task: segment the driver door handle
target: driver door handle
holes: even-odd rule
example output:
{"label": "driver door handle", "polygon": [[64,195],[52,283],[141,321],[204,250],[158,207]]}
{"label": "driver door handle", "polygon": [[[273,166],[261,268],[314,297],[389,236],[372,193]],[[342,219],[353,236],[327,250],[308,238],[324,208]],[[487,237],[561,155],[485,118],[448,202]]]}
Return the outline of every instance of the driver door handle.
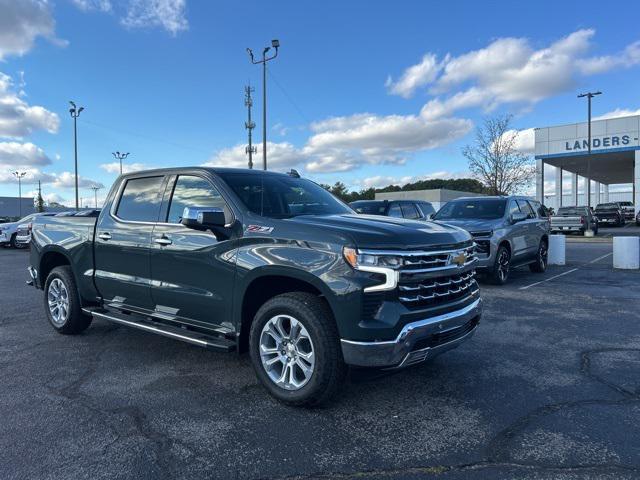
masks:
{"label": "driver door handle", "polygon": [[107,241],[111,239],[112,238],[110,233],[108,232],[103,232],[98,235],[98,237],[101,239]]}
{"label": "driver door handle", "polygon": [[165,236],[163,236],[154,239],[154,242],[160,245],[164,246],[172,244],[172,240]]}

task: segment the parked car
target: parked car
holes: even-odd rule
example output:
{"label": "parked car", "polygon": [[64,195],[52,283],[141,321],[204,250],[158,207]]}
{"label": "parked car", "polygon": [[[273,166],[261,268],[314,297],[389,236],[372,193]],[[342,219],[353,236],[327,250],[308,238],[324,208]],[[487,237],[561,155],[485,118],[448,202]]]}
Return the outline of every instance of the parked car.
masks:
{"label": "parked car", "polygon": [[584,234],[588,231],[592,231],[595,236],[598,231],[598,222],[591,209],[585,206],[572,206],[568,207],[560,207],[557,214],[550,217],[550,228],[552,233],[566,233],[577,232]]}
{"label": "parked car", "polygon": [[435,211],[431,203],[425,201],[403,200],[360,200],[349,203],[356,212],[361,214],[378,215],[426,221],[432,217]]}
{"label": "parked car", "polygon": [[33,213],[22,218],[14,222],[4,223],[0,224],[0,245],[15,248],[23,248],[22,245],[17,244],[16,240],[18,227],[22,224],[27,224],[35,218],[39,216],[46,215],[44,216],[54,215],[54,213],[47,212],[45,213]]}
{"label": "parked car", "polygon": [[636,226],[640,226],[640,210],[636,215],[635,220]]}
{"label": "parked car", "polygon": [[478,272],[485,274],[492,283],[499,284],[506,283],[512,268],[528,265],[532,272],[544,272],[547,267],[549,224],[546,211],[540,203],[523,197],[513,196],[496,196],[492,197],[476,197],[456,199],[445,204],[434,216],[434,220],[442,224],[454,225],[466,229],[474,237],[478,261]]}
{"label": "parked car", "polygon": [[338,390],[348,366],[400,368],[420,363],[462,343],[474,333],[481,316],[482,303],[475,277],[476,259],[471,235],[459,228],[435,223],[359,215],[318,185],[297,176],[257,170],[200,168],[159,169],[119,176],[97,218],[88,217],[54,217],[33,223],[29,272],[36,287],[44,290],[45,313],[52,327],[61,334],[77,334],[85,330],[95,317],[220,351],[249,351],[258,379],[274,397],[291,405],[321,404]]}
{"label": "parked car", "polygon": [[598,220],[599,225],[612,225],[618,227],[624,226],[626,221],[624,212],[623,212],[622,208],[618,202],[606,203],[598,204],[595,209],[595,214]]}
{"label": "parked car", "polygon": [[634,220],[635,216],[635,207],[632,201],[622,201],[618,202],[623,212],[626,221],[627,220]]}

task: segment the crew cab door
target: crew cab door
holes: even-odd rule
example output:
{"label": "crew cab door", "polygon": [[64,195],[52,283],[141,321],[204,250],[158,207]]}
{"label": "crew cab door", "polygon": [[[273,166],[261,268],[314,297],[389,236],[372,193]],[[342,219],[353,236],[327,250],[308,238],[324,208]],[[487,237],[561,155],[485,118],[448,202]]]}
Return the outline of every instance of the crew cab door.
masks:
{"label": "crew cab door", "polygon": [[151,236],[154,226],[158,219],[165,182],[165,176],[145,176],[128,178],[122,184],[111,205],[106,205],[98,221],[94,245],[95,265],[95,282],[99,292],[107,303],[144,311],[153,309],[150,288],[150,254]]}
{"label": "crew cab door", "polygon": [[536,214],[529,204],[526,199],[516,199],[521,212],[527,215],[527,219],[520,223],[524,226],[526,239],[526,253],[529,255],[533,255],[537,252],[541,236],[541,233],[539,229],[539,221]]}
{"label": "crew cab door", "polygon": [[185,207],[222,208],[231,217],[230,211],[219,191],[210,179],[193,174],[174,176],[170,179],[164,203],[162,217],[153,230],[150,261],[152,282],[151,293],[156,312],[175,317],[179,320],[195,324],[200,323],[218,325],[230,321],[235,275],[235,257],[232,253],[237,241],[208,230],[197,230],[183,226],[180,222]]}
{"label": "crew cab door", "polygon": [[[527,242],[527,234],[528,228],[525,221],[521,221],[516,223],[512,223],[508,228],[511,244],[513,249],[512,256],[515,259],[522,259],[527,252],[528,247]],[[521,211],[515,199],[510,199],[508,206],[508,211],[509,219],[515,213],[526,213]]]}

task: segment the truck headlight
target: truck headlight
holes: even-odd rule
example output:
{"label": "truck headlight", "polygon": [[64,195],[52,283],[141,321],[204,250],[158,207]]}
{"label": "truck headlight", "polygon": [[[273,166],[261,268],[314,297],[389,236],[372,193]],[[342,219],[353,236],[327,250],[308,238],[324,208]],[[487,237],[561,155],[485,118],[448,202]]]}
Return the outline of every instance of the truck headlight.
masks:
{"label": "truck headlight", "polygon": [[396,288],[399,280],[399,271],[395,270],[402,265],[402,259],[396,256],[390,255],[359,254],[356,249],[349,247],[343,247],[343,256],[345,260],[350,266],[356,270],[380,274],[385,275],[385,281],[380,284],[364,288],[364,293],[393,290]]}

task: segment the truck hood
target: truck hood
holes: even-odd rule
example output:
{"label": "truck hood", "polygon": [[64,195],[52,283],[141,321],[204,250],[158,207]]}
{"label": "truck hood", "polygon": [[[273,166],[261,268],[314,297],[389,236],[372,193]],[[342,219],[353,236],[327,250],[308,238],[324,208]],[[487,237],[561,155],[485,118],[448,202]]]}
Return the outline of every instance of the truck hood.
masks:
{"label": "truck hood", "polygon": [[444,225],[450,225],[462,228],[470,232],[476,232],[493,230],[499,228],[503,225],[504,221],[501,217],[501,219],[489,219],[491,220],[482,219],[449,220],[437,220],[437,223]]}
{"label": "truck hood", "polygon": [[321,216],[305,215],[291,218],[289,221],[311,226],[317,226],[324,230],[331,230],[349,237],[355,242],[355,246],[359,248],[380,249],[409,249],[438,247],[456,244],[470,240],[470,235],[463,230],[452,226],[431,222],[415,221],[383,216],[369,215],[346,214]]}

